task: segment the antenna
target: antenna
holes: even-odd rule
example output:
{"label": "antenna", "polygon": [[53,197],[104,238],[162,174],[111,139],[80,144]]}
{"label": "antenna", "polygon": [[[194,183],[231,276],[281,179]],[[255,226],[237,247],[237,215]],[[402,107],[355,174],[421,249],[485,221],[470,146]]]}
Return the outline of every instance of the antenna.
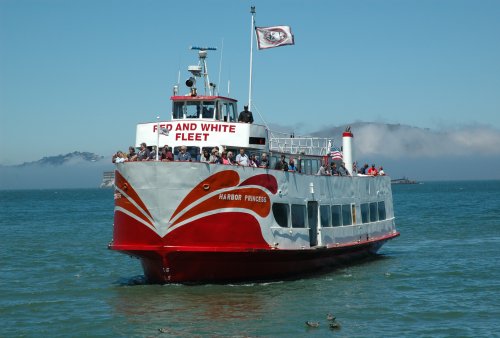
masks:
{"label": "antenna", "polygon": [[188,70],[193,76],[185,82],[189,87],[193,87],[192,89],[192,93],[196,93],[196,77],[204,77],[204,84],[205,96],[207,92],[207,87],[209,95],[213,95],[212,90],[213,86],[210,83],[207,64],[206,60],[207,56],[207,51],[213,51],[218,50],[214,47],[205,47],[191,46],[190,49],[193,50],[198,50],[199,61],[198,65],[194,65],[188,66]]}
{"label": "antenna", "polygon": [[221,51],[219,67],[219,73],[218,80],[217,84],[220,85],[221,83],[221,76],[222,66],[223,50],[224,44],[224,40],[222,37],[221,46]]}

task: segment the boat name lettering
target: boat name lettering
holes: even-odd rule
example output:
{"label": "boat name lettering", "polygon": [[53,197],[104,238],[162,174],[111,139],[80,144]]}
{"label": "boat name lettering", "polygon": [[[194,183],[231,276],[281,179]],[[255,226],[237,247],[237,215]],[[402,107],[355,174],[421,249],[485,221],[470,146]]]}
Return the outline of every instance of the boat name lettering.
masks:
{"label": "boat name lettering", "polygon": [[177,141],[181,140],[182,141],[207,141],[208,139],[209,133],[176,133],[175,136],[175,140]]}
{"label": "boat name lettering", "polygon": [[[169,131],[196,131],[199,129],[204,132],[210,132],[231,133],[236,133],[236,125],[231,125],[219,123],[203,123],[199,124],[195,123],[178,123],[175,127],[171,124],[160,124],[159,127],[161,129],[165,128]],[[153,132],[156,133],[158,128],[158,124],[153,124]]]}
{"label": "boat name lettering", "polygon": [[262,203],[266,203],[268,199],[264,196],[246,195],[226,193],[220,193],[219,196],[219,200],[232,200],[239,201],[243,199],[245,200],[243,201]]}

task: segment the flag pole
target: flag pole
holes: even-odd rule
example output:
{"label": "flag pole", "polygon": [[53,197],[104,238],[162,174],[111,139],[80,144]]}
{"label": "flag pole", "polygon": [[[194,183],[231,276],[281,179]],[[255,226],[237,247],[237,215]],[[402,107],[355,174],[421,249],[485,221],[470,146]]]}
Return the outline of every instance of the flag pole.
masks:
{"label": "flag pole", "polygon": [[160,129],[159,131],[160,125],[160,121],[159,123],[160,116],[157,116],[157,134],[156,151],[156,161],[160,160],[159,159],[159,143]]}
{"label": "flag pole", "polygon": [[256,12],[255,10],[255,6],[251,6],[251,31],[250,52],[250,60],[249,89],[249,93],[248,104],[250,111],[252,108],[251,104],[252,96],[252,74],[253,54],[253,44],[254,28],[255,24],[254,17]]}

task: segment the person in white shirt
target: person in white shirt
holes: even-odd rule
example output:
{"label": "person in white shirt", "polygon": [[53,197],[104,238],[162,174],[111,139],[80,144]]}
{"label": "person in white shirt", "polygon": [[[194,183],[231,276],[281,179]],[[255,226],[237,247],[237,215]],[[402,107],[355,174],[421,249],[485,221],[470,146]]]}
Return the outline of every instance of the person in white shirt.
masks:
{"label": "person in white shirt", "polygon": [[249,164],[249,160],[248,156],[245,153],[245,149],[243,148],[241,148],[239,153],[236,157],[236,163],[239,165],[244,166],[248,166]]}

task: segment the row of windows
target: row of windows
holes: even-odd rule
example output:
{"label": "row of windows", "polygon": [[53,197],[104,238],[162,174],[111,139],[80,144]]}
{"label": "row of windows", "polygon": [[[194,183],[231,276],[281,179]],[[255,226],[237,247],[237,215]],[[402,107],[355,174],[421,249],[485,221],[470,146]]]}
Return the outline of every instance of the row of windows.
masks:
{"label": "row of windows", "polygon": [[226,102],[216,100],[218,101],[184,101],[174,102],[172,116],[173,119],[191,119],[206,118],[229,122],[233,122],[237,121],[236,103],[230,102]]}
{"label": "row of windows", "polygon": [[[299,172],[310,175],[314,175],[318,172],[321,160],[319,159],[302,159],[299,161],[295,157],[295,162]],[[206,149],[208,149],[210,153],[215,146],[211,146],[207,147],[205,146],[201,148],[196,146],[187,146],[187,152],[189,152],[193,161],[200,161],[201,152]],[[275,168],[276,163],[281,159],[277,156],[273,155],[268,157],[270,161],[269,169]],[[256,155],[256,159],[260,161],[261,152],[256,150],[249,150],[246,155],[254,154]],[[173,149],[174,160],[178,160],[178,155],[180,148],[182,147],[178,146]],[[227,148],[226,151],[232,151],[235,157],[239,153],[239,149],[231,149]],[[289,157],[285,159],[289,164]],[[254,140],[255,145],[260,143]]]}
{"label": "row of windows", "polygon": [[[356,208],[355,204],[345,204],[341,205],[320,205],[320,223],[322,227],[332,227],[356,224]],[[291,226],[294,228],[306,228],[306,206],[299,204],[292,204],[290,213],[290,205],[283,203],[273,203],[272,209],[275,220],[281,227],[289,227],[289,217],[291,220]],[[360,205],[362,219],[362,223],[367,223],[385,220],[386,218],[385,201],[365,203]]]}

